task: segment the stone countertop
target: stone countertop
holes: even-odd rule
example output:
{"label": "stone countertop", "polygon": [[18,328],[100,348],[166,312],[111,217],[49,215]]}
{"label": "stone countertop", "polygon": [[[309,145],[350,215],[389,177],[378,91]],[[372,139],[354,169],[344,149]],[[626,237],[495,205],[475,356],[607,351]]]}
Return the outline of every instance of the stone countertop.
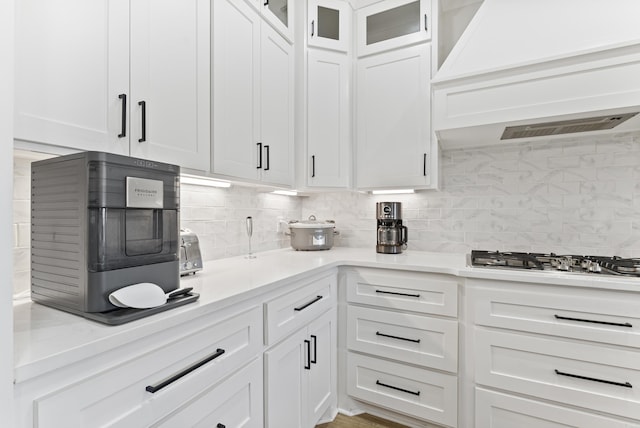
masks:
{"label": "stone countertop", "polygon": [[640,291],[640,279],[567,273],[518,271],[467,267],[465,254],[448,254],[413,251],[409,250],[399,255],[377,254],[374,249],[363,249],[335,247],[328,251],[296,251],[289,249],[258,253],[255,259],[236,257],[205,262],[203,271],[182,278],[182,287],[192,287],[201,296],[197,302],[118,326],[108,326],[74,315],[31,302],[28,298],[14,304],[14,341],[15,383],[22,382],[39,375],[124,344],[183,322],[188,321],[208,312],[232,305],[274,290],[280,286],[339,266],[355,266],[407,270],[455,275],[466,278],[551,284],[632,291]]}

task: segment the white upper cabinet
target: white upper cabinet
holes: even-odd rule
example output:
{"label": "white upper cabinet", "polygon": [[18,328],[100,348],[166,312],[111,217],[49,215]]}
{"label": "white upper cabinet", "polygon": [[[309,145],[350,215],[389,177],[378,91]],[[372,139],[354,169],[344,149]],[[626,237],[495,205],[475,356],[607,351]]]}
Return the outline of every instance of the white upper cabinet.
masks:
{"label": "white upper cabinet", "polygon": [[213,3],[213,51],[212,72],[213,88],[212,92],[213,120],[213,172],[230,177],[290,186],[293,180],[293,48],[268,25],[264,24],[258,13],[242,1],[218,0]]}
{"label": "white upper cabinet", "polygon": [[294,41],[294,32],[295,2],[301,0],[246,0],[260,12],[261,16],[283,36],[292,44]]}
{"label": "white upper cabinet", "polygon": [[[348,56],[342,53],[311,49],[308,51],[307,82],[307,141],[306,184],[310,187],[340,187],[345,188],[349,186],[349,178],[351,157],[350,152],[350,124],[351,116],[350,112],[349,79],[350,73]],[[304,169],[304,164],[298,166]]]}
{"label": "white upper cabinet", "polygon": [[403,46],[421,42],[431,39],[431,0],[385,0],[357,10],[357,56],[362,56],[397,48]]}
{"label": "white upper cabinet", "polygon": [[309,47],[310,46],[347,52],[351,42],[351,22],[352,16],[350,4],[343,0],[308,0],[307,37]]}
{"label": "white upper cabinet", "polygon": [[127,119],[123,115],[129,91],[129,7],[127,1],[41,0],[22,0],[16,3],[16,51],[15,106],[15,138],[29,142],[44,143],[76,149],[97,150],[128,155],[130,142],[122,134],[128,135]]}
{"label": "white upper cabinet", "polygon": [[96,150],[135,156],[201,170],[209,170],[209,117],[209,2],[205,0],[166,0],[161,2],[146,0],[88,2],[76,0],[25,0],[17,3],[16,68],[16,139],[81,150]]}
{"label": "white upper cabinet", "polygon": [[432,172],[431,167],[430,84],[430,44],[421,44],[359,59],[357,65],[357,187],[363,189],[410,187],[426,187],[431,185]]}

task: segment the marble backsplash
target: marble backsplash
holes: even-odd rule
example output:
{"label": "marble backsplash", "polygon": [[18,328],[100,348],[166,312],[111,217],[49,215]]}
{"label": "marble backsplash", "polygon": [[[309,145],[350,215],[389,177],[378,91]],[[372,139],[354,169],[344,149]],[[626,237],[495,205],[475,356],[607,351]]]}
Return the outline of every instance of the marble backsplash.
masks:
{"label": "marble backsplash", "polygon": [[[290,197],[271,194],[249,187],[234,186],[228,189],[183,185],[181,189],[181,225],[199,234],[204,259],[216,259],[244,254],[248,249],[245,222],[247,216],[254,217],[253,251],[261,251],[289,247],[289,239],[277,230],[278,221],[305,218],[312,214],[321,219],[334,219],[340,233],[334,244],[338,246],[375,247],[376,237],[375,202],[388,200],[402,202],[404,223],[409,227],[409,249],[444,252],[466,252],[477,249],[613,255],[640,257],[640,132],[603,137],[571,138],[548,141],[445,151],[441,155],[442,185],[440,191],[423,191],[410,195],[373,196],[366,193],[344,191],[314,194],[306,197]],[[16,152],[14,159],[14,290],[17,294],[29,290],[30,192],[30,162],[39,156]]]}

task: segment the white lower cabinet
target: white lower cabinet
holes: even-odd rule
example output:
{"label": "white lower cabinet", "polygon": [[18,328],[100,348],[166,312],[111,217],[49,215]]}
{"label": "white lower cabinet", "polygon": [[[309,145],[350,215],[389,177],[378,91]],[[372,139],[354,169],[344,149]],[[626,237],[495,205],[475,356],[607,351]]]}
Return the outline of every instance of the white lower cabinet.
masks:
{"label": "white lower cabinet", "polygon": [[331,404],[332,395],[335,388],[335,330],[336,316],[335,309],[327,312],[265,353],[265,426],[272,428],[294,428],[313,427]]}
{"label": "white lower cabinet", "polygon": [[262,326],[262,312],[258,306],[221,321],[203,325],[202,319],[184,326],[183,334],[164,340],[158,338],[156,347],[149,349],[125,362],[93,374],[82,380],[36,399],[34,403],[34,425],[39,428],[56,427],[83,428],[91,426],[124,428],[150,426],[160,419],[193,403],[199,407],[204,406],[215,407],[215,394],[208,393],[212,386],[247,363],[252,358],[258,356],[261,348]]}
{"label": "white lower cabinet", "polygon": [[160,428],[207,428],[211,427],[220,428],[261,428],[263,423],[262,376],[262,359],[257,359],[229,378],[205,391],[186,404],[173,414],[152,426]]}

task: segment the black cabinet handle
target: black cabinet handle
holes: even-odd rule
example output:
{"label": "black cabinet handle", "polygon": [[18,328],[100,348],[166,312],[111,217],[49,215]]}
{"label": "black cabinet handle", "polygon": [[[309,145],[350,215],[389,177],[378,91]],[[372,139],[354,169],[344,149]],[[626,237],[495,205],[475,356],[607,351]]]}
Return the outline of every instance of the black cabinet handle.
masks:
{"label": "black cabinet handle", "polygon": [[315,20],[312,20],[311,25],[311,37],[314,37],[315,24]]}
{"label": "black cabinet handle", "polygon": [[304,342],[305,343],[307,352],[306,351],[307,360],[304,367],[306,370],[310,370],[311,368],[310,348],[310,341],[305,339]]}
{"label": "black cabinet handle", "polygon": [[378,330],[375,335],[400,340],[416,343],[420,343],[421,340],[419,339],[413,339],[405,338],[397,336],[390,335],[382,333],[381,334]]}
{"label": "black cabinet handle", "polygon": [[603,321],[585,319],[577,318],[567,317],[556,315],[554,315],[556,319],[573,321],[590,323],[616,326],[632,328],[632,324],[628,323],[629,322],[624,323],[620,323]]}
{"label": "black cabinet handle", "polygon": [[427,14],[425,14],[424,17],[424,27],[425,31],[428,31],[428,21]]}
{"label": "black cabinet handle", "polygon": [[602,383],[618,386],[629,388],[632,388],[632,385],[628,382],[618,382],[589,377],[569,373],[558,371],[560,370],[555,369],[555,373],[558,375],[570,377],[579,379],[592,381]]}
{"label": "black cabinet handle", "polygon": [[258,162],[257,169],[261,169],[262,167],[262,143],[257,143],[258,149]]}
{"label": "black cabinet handle", "polygon": [[216,426],[216,428],[226,428],[226,425],[222,424],[223,423],[218,423]]}
{"label": "black cabinet handle", "polygon": [[192,365],[181,371],[165,379],[154,385],[150,385],[145,388],[145,390],[151,393],[154,393],[162,389],[167,386],[204,365],[213,360],[219,357],[225,353],[225,350],[218,348],[216,352],[196,362]]}
{"label": "black cabinet handle", "polygon": [[312,178],[315,177],[315,155],[313,155],[311,156],[312,162],[312,172],[311,176]]}
{"label": "black cabinet handle", "polygon": [[122,138],[126,136],[126,130],[127,108],[127,95],[125,94],[121,94],[117,97],[122,101],[122,109],[121,128],[121,132],[122,133],[118,134],[118,138]]}
{"label": "black cabinet handle", "polygon": [[268,6],[269,2],[269,0],[265,0],[264,5],[264,6]]}
{"label": "black cabinet handle", "polygon": [[401,388],[386,384],[383,383],[378,380],[376,380],[376,385],[382,386],[388,388],[399,391],[418,396],[420,395],[420,391],[413,391]]}
{"label": "black cabinet handle", "polygon": [[137,104],[141,106],[141,115],[142,121],[141,138],[137,140],[139,141],[137,142],[145,142],[146,140],[146,103],[145,101],[141,101]]}
{"label": "black cabinet handle", "polygon": [[420,296],[420,294],[412,294],[396,292],[392,292],[380,290],[376,290],[376,293],[385,294],[395,295],[411,297],[419,298]]}
{"label": "black cabinet handle", "polygon": [[310,336],[313,342],[313,358],[310,358],[310,362],[313,364],[317,364],[317,337],[318,336],[312,335]]}
{"label": "black cabinet handle", "polygon": [[270,149],[269,145],[264,145],[264,148],[266,152],[266,165],[264,169],[266,171],[268,171],[270,168]]}
{"label": "black cabinet handle", "polygon": [[423,158],[423,176],[427,177],[427,155],[428,154],[424,153]]}
{"label": "black cabinet handle", "polygon": [[301,311],[305,309],[313,304],[317,302],[323,298],[323,296],[319,295],[318,296],[309,302],[304,304],[301,306],[294,308],[294,311]]}

